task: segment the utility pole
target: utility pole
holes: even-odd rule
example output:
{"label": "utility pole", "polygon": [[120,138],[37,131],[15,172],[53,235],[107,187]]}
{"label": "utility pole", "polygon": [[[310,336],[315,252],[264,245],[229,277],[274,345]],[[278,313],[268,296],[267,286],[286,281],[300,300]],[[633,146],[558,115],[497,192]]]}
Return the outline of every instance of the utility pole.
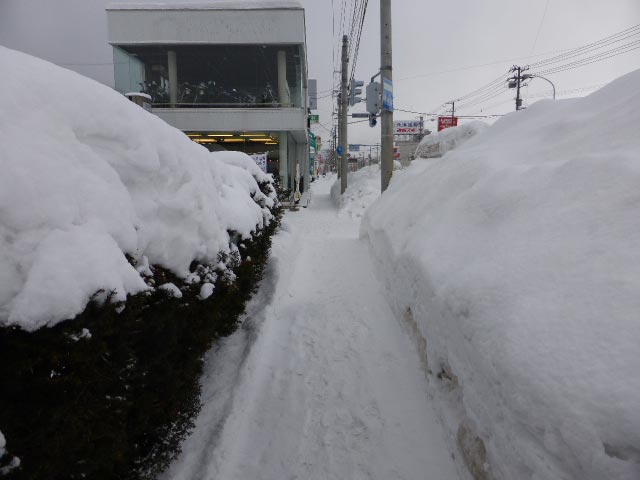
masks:
{"label": "utility pole", "polygon": [[509,88],[516,88],[516,111],[522,110],[522,100],[520,96],[522,82],[526,79],[522,74],[522,72],[529,70],[529,67],[522,67],[515,64],[509,71],[517,73],[510,80],[509,84]]}
{"label": "utility pole", "polygon": [[347,188],[348,166],[348,141],[347,136],[348,96],[348,65],[349,61],[348,56],[348,35],[343,35],[342,51],[341,74],[340,109],[340,145],[342,149],[340,164],[341,194],[343,194]]}
{"label": "utility pole", "polygon": [[522,102],[521,97],[520,99],[521,79],[521,68],[519,65],[517,68],[517,85],[516,106],[516,111],[520,110]]}
{"label": "utility pole", "polygon": [[[388,82],[392,85],[393,78],[392,65],[392,31],[391,0],[380,0],[381,43],[381,80],[383,88],[383,99],[386,95],[384,94],[386,82]],[[385,109],[383,104],[381,116],[381,182],[381,191],[384,192],[388,188],[393,172],[393,143],[394,139],[393,122],[393,108]]]}
{"label": "utility pole", "polygon": [[336,131],[336,127],[333,127],[333,148],[331,152],[332,153],[333,163],[334,168],[335,167],[337,173],[338,169],[338,158],[336,152],[336,148],[338,145],[338,132]]}

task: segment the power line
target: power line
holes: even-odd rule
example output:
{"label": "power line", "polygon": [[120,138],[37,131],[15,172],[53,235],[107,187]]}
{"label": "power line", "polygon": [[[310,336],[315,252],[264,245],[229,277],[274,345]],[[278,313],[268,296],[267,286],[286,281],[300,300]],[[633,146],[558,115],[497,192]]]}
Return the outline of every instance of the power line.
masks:
{"label": "power line", "polygon": [[535,48],[537,44],[542,27],[545,19],[550,1],[551,0],[546,0],[544,11],[538,28],[531,52],[532,55],[535,50]]}
{"label": "power line", "polygon": [[[535,73],[541,75],[547,75],[570,70],[606,60],[640,48],[640,40],[635,36],[640,35],[640,23],[591,43],[564,52],[558,55],[535,62],[529,66],[540,70]],[[487,102],[503,94],[506,90],[504,85],[505,77],[501,76],[490,82],[467,94],[457,98],[456,102],[467,101],[458,106],[459,110],[467,109]],[[470,66],[462,68],[475,68]]]}
{"label": "power line", "polygon": [[568,64],[560,65],[544,70],[537,72],[539,74],[550,74],[570,70],[602,61],[636,50],[640,47],[640,40],[637,40],[626,45],[615,48],[599,54],[584,58]]}
{"label": "power line", "polygon": [[580,55],[585,54],[628,39],[636,35],[640,34],[640,24],[638,24],[604,38],[599,40],[576,48],[556,56],[552,57],[530,64],[530,67],[535,68],[544,66],[566,60]]}

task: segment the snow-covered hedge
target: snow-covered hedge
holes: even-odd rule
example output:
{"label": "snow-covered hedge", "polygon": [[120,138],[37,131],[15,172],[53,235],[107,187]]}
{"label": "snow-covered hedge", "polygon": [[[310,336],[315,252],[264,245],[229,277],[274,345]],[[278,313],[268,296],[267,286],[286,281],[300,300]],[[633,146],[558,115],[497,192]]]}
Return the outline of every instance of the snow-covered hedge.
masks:
{"label": "snow-covered hedge", "polygon": [[186,136],[107,87],[43,61],[0,47],[0,69],[3,73],[0,95],[0,372],[0,474],[12,479],[91,478],[154,479],[175,455],[200,406],[200,379],[203,355],[217,338],[231,333],[264,272],[273,235],[278,226],[280,210],[272,178],[264,174],[246,154],[229,152],[211,153],[189,140]]}
{"label": "snow-covered hedge", "polygon": [[272,182],[246,155],[239,153],[211,153],[189,140],[186,136],[107,87],[72,72],[15,51],[0,47],[0,64],[4,73],[0,100],[0,325],[16,325],[31,331],[80,314],[96,290],[114,291],[113,300],[124,300],[126,296],[152,288],[124,257],[166,268],[185,279],[192,261],[213,262],[220,253],[231,254],[230,230],[245,239],[272,219],[269,209],[274,205],[275,193],[264,196],[257,182]]}
{"label": "snow-covered hedge", "polygon": [[[397,313],[415,323],[432,372],[460,393],[462,414],[452,426],[460,444],[476,445],[476,457],[467,451],[466,460],[482,471],[485,451],[491,478],[506,480],[536,479],[629,480],[640,478],[640,138],[640,70],[621,78],[584,99],[538,102],[525,111],[510,114],[441,160],[416,160],[405,174],[393,179],[389,189],[369,210],[361,227],[383,272]],[[476,434],[484,445],[473,441]]]}
{"label": "snow-covered hedge", "polygon": [[415,158],[439,158],[449,151],[459,147],[467,141],[487,128],[488,125],[479,121],[473,121],[456,127],[453,127],[425,136],[417,147],[415,154]]}

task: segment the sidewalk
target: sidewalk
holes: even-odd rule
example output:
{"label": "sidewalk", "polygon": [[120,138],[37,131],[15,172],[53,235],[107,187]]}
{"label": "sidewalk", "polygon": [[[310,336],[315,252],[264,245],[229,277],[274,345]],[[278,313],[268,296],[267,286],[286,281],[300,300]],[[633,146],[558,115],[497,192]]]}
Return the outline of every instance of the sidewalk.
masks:
{"label": "sidewalk", "polygon": [[348,218],[339,218],[329,196],[330,181],[321,179],[315,183],[310,208],[286,214],[283,230],[274,243],[274,269],[263,284],[263,290],[275,287],[271,292],[260,292],[249,310],[252,328],[240,330],[221,347],[203,384],[205,405],[191,437],[185,443],[183,453],[166,477],[171,479],[278,480],[417,479],[454,480],[460,478],[446,444],[443,431],[430,404],[418,356],[385,301],[380,284],[375,278],[366,243],[358,239],[358,223]]}

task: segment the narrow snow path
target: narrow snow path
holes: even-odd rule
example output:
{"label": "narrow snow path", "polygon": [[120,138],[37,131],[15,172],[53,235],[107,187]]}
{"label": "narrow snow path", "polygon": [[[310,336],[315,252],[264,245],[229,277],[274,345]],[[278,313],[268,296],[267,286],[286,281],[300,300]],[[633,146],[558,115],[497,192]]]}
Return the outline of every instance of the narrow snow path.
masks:
{"label": "narrow snow path", "polygon": [[329,196],[330,181],[321,180],[315,183],[311,207],[286,214],[283,231],[274,241],[275,266],[263,284],[262,290],[249,307],[249,325],[227,340],[210,361],[212,367],[203,382],[204,406],[193,433],[184,444],[184,452],[165,476],[172,479],[277,480],[342,480],[351,479],[408,480],[425,479],[444,480],[459,479],[440,424],[429,401],[420,361],[410,341],[391,312],[373,270],[366,243],[358,239],[357,222],[338,216]]}

